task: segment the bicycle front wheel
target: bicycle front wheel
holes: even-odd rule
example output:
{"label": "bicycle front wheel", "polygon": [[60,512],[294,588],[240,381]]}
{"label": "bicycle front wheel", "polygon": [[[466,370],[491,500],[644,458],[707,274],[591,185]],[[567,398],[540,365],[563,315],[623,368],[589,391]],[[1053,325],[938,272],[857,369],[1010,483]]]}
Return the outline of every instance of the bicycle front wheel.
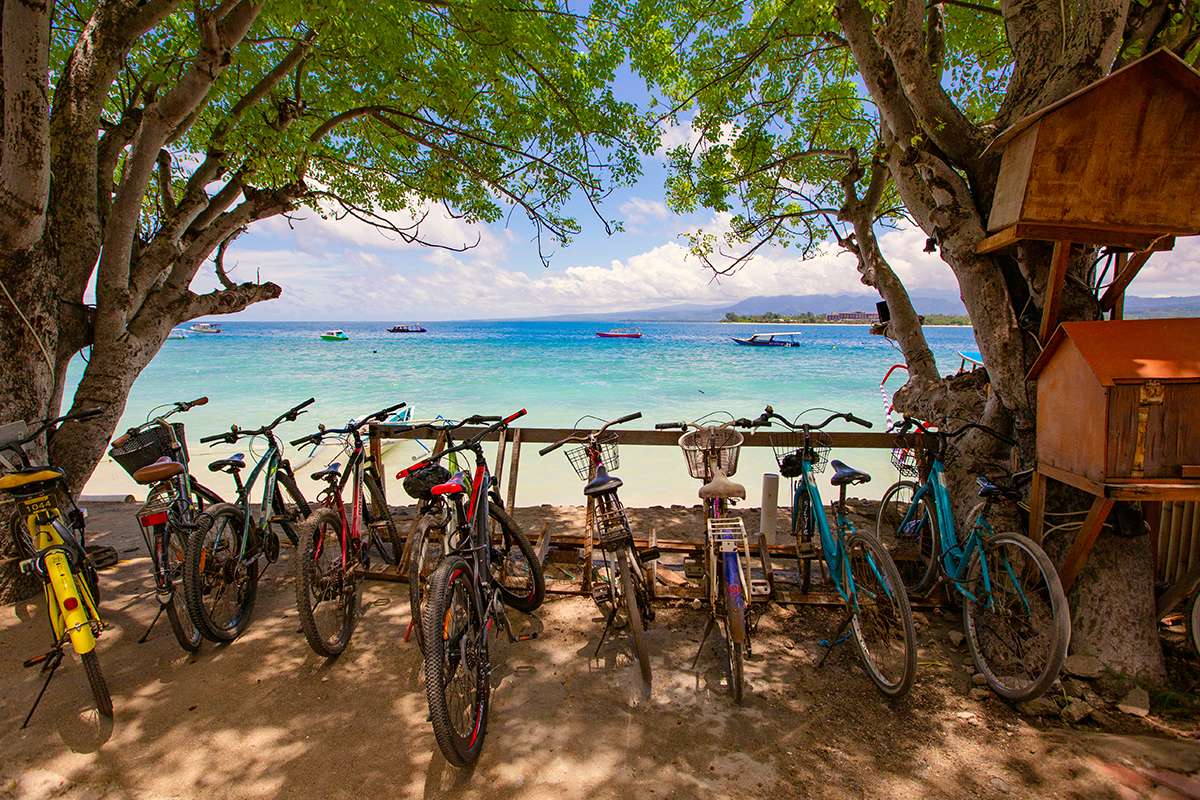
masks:
{"label": "bicycle front wheel", "polygon": [[[978,668],[998,695],[1011,701],[1028,700],[1042,695],[1058,676],[1070,640],[1070,612],[1057,572],[1041,547],[1022,534],[1000,533],[982,542],[982,562],[979,548],[974,552],[963,589],[964,605],[964,625],[968,646]],[[986,565],[986,584],[981,564]]]}
{"label": "bicycle front wheel", "polygon": [[911,689],[916,673],[916,637],[911,608],[899,573],[889,553],[874,537],[862,532],[853,532],[845,537],[845,555],[853,586],[847,587],[851,605],[851,631],[869,676],[887,697],[901,697]]}
{"label": "bicycle front wheel", "polygon": [[105,679],[102,673],[96,653],[93,650],[80,655],[98,711],[102,716],[113,717],[113,708],[111,696]]}
{"label": "bicycle front wheel", "polygon": [[359,603],[359,582],[354,572],[354,559],[350,541],[346,542],[340,514],[332,508],[322,508],[301,527],[297,552],[296,600],[298,613],[306,640],[317,654],[327,658],[339,655],[347,645],[357,622]]}
{"label": "bicycle front wheel", "polygon": [[529,613],[537,609],[544,602],[545,584],[543,571],[532,546],[522,529],[498,504],[488,501],[489,533],[492,543],[492,558],[491,569],[492,577],[498,586],[504,603],[519,611]]}
{"label": "bicycle front wheel", "polygon": [[256,597],[258,574],[258,559],[253,557],[247,565],[241,557],[244,517],[241,509],[230,504],[220,504],[211,507],[197,518],[197,526],[189,538],[184,568],[184,583],[186,603],[190,617],[205,638],[215,642],[230,641],[238,637],[248,626]]}
{"label": "bicycle front wheel", "polygon": [[464,767],[478,759],[486,732],[490,689],[488,645],[479,602],[467,563],[458,557],[442,562],[432,576],[424,623],[426,644],[424,661],[427,695],[435,737],[444,756],[453,766]]}
{"label": "bicycle front wheel", "polygon": [[902,480],[889,487],[881,500],[877,518],[876,535],[889,552],[907,591],[919,595],[927,590],[936,576],[937,555],[940,549],[936,526],[937,520],[936,508],[931,491],[927,492],[914,505],[914,499],[919,488],[915,482]]}
{"label": "bicycle front wheel", "polygon": [[638,661],[643,680],[649,685],[652,678],[650,659],[641,612],[639,606],[639,597],[629,560],[630,556],[627,548],[621,548],[616,554],[624,604],[628,615]]}
{"label": "bicycle front wheel", "polygon": [[171,595],[169,601],[165,605],[165,611],[173,633],[181,647],[188,652],[195,652],[200,646],[203,637],[188,611],[184,583],[185,566],[187,549],[187,536],[183,530],[168,524],[159,537],[157,559],[159,568],[170,588]]}
{"label": "bicycle front wheel", "polygon": [[365,471],[364,476],[364,486],[368,501],[364,508],[364,515],[371,542],[387,565],[398,565],[403,552],[403,546],[398,529],[385,502],[383,492],[374,474]]}
{"label": "bicycle front wheel", "polygon": [[311,508],[297,486],[293,477],[281,469],[277,474],[277,485],[273,500],[273,507],[275,518],[289,541],[294,545],[298,544],[300,526],[311,513]]}

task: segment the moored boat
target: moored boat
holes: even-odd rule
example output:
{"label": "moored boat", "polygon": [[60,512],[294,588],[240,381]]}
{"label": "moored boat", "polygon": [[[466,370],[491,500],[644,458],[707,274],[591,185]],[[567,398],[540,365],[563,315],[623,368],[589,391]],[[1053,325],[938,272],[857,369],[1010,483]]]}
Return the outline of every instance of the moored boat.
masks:
{"label": "moored boat", "polygon": [[794,338],[800,335],[800,332],[756,333],[747,339],[742,339],[735,337],[731,337],[738,345],[786,347],[797,347],[801,344]]}
{"label": "moored boat", "polygon": [[340,329],[336,329],[334,330],[330,330],[321,335],[321,339],[329,341],[343,341],[348,340],[348,336]]}
{"label": "moored boat", "polygon": [[629,327],[625,328],[619,328],[613,329],[607,332],[596,332],[597,336],[603,338],[627,338],[634,339],[641,338],[643,335],[638,327]]}
{"label": "moored boat", "polygon": [[423,333],[428,331],[419,323],[412,323],[408,324],[401,324],[385,329],[389,332],[396,333]]}
{"label": "moored boat", "polygon": [[221,324],[217,323],[197,322],[192,325],[188,330],[195,333],[206,333],[211,334],[222,333]]}
{"label": "moored boat", "polygon": [[177,329],[173,329],[166,337],[168,340],[173,339],[185,339],[186,337],[183,331]]}

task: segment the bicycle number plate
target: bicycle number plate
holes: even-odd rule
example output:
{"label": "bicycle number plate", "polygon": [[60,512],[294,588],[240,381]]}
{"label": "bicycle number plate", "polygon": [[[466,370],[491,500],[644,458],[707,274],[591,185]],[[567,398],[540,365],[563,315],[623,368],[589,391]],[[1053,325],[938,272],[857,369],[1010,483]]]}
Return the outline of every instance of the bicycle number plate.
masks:
{"label": "bicycle number plate", "polygon": [[52,516],[52,512],[55,507],[53,499],[48,494],[40,497],[29,499],[19,501],[21,506],[23,515],[28,516],[37,515],[39,522],[46,522],[50,520]]}

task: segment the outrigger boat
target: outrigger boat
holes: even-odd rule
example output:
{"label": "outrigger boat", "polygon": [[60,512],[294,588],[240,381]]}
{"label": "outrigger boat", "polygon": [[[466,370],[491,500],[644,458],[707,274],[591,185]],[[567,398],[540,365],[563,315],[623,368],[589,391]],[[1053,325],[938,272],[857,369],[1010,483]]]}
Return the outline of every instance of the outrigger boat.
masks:
{"label": "outrigger boat", "polygon": [[343,341],[348,340],[348,336],[340,329],[330,330],[321,335],[321,339],[329,341]]}
{"label": "outrigger boat", "polygon": [[397,333],[424,333],[428,330],[418,323],[413,323],[411,324],[402,324],[391,327],[387,329],[388,332]]}
{"label": "outrigger boat", "polygon": [[[795,337],[800,335],[800,332],[760,333],[755,333],[747,339],[742,339],[735,337],[731,337],[738,345],[786,347],[801,347],[800,342],[795,341]],[[787,338],[776,338],[778,337],[789,337]]]}
{"label": "outrigger boat", "polygon": [[629,327],[625,328],[619,328],[613,329],[607,332],[596,332],[596,336],[604,338],[629,338],[634,339],[641,338],[643,335],[638,327]]}

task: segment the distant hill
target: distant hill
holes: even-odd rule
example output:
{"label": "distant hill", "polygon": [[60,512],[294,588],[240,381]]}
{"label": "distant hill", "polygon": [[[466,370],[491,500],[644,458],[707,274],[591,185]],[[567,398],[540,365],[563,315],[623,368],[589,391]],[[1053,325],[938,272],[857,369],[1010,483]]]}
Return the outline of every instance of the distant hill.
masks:
{"label": "distant hill", "polygon": [[1200,296],[1171,297],[1163,298],[1146,298],[1127,296],[1125,300],[1124,311],[1124,317],[1129,318],[1193,317],[1200,316]]}

